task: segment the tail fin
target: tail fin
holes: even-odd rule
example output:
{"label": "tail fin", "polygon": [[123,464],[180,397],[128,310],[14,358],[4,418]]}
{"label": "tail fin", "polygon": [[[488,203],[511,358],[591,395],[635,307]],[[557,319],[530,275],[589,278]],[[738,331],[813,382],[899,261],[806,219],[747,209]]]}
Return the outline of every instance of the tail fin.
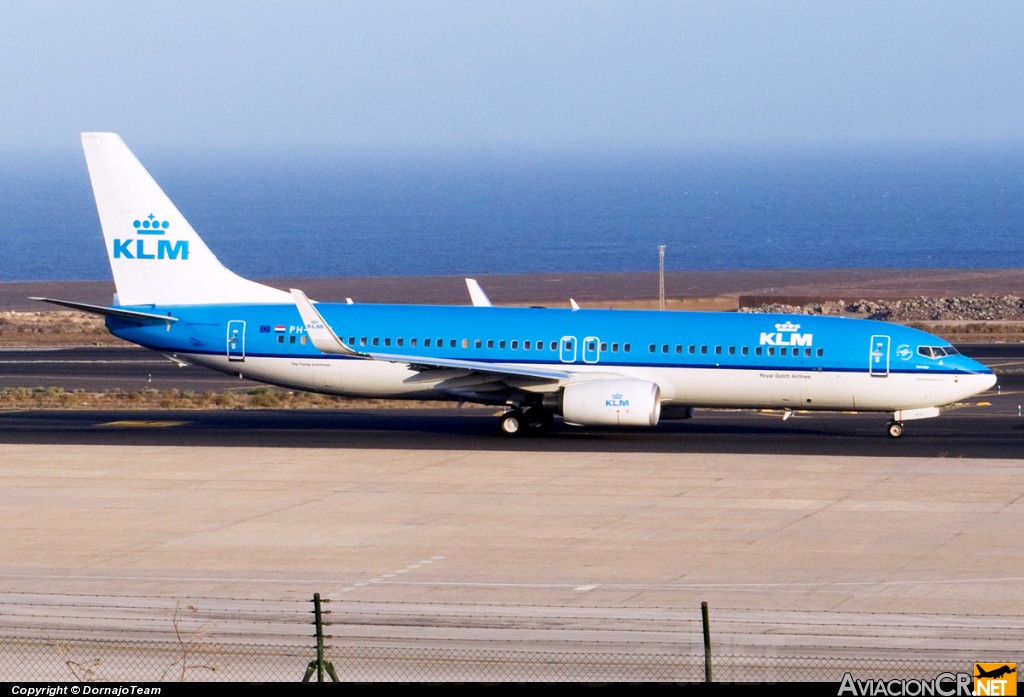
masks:
{"label": "tail fin", "polygon": [[82,143],[120,305],[250,303],[292,303],[289,293],[242,278],[224,267],[120,138],[115,133],[82,133]]}

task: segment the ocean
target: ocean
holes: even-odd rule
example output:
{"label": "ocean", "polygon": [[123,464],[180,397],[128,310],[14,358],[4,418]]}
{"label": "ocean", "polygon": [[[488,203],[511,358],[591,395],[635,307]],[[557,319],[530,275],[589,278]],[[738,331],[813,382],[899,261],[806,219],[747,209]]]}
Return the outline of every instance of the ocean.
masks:
{"label": "ocean", "polygon": [[[178,153],[135,153],[227,267],[252,278],[423,275],[470,275],[573,271],[623,272],[657,269],[659,244],[666,247],[665,266],[670,270],[881,268],[1016,268],[1024,265],[1024,147],[961,146],[683,151],[441,154],[347,153],[182,155]],[[86,169],[76,142],[66,155],[0,160],[0,281],[107,279],[109,273]]]}

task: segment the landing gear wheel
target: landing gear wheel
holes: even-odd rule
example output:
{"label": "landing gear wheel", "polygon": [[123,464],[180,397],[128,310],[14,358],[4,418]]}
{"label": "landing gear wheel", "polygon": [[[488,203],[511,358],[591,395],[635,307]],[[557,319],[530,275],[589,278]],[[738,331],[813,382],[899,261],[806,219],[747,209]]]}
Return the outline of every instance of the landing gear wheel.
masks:
{"label": "landing gear wheel", "polygon": [[888,423],[887,428],[887,432],[890,438],[899,438],[903,435],[904,429],[902,422],[893,421]]}
{"label": "landing gear wheel", "polygon": [[500,418],[499,424],[501,432],[505,435],[512,436],[520,435],[522,433],[524,424],[524,415],[520,412],[514,411],[504,413]]}
{"label": "landing gear wheel", "polygon": [[540,433],[550,429],[554,421],[554,415],[548,410],[542,407],[537,406],[526,409],[524,413],[524,424],[528,433]]}

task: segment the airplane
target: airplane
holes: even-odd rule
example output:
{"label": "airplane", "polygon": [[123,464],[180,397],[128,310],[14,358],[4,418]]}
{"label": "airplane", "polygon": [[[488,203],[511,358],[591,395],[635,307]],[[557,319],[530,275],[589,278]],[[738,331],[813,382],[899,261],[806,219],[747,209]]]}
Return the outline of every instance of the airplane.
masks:
{"label": "airplane", "polygon": [[975,668],[978,674],[973,677],[978,678],[988,678],[999,679],[1006,675],[1011,674],[1016,672],[1016,668],[1006,664],[1003,665],[990,671],[983,670],[980,665],[975,664]]}
{"label": "airplane", "polygon": [[935,417],[946,407],[990,388],[997,380],[989,368],[961,354],[945,340],[916,329],[872,320],[804,315],[586,309],[571,301],[571,308],[495,307],[476,281],[468,281],[472,306],[442,306],[312,302],[301,289],[281,290],[244,278],[225,268],[117,134],[90,131],[81,138],[116,291],[110,307],[49,298],[36,299],[103,316],[111,334],[183,362],[286,388],[353,397],[471,402],[500,407],[500,432],[511,435],[546,431],[559,417],[569,425],[655,427],[661,420],[691,417],[697,408],[784,410],[787,417],[798,411],[878,412],[891,414],[885,432],[894,439],[903,436],[905,421]]}

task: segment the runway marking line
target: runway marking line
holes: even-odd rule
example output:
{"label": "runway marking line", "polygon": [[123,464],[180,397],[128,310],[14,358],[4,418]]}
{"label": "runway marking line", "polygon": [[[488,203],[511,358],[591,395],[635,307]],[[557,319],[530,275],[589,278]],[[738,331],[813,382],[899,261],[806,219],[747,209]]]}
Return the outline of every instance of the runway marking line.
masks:
{"label": "runway marking line", "polygon": [[135,420],[122,420],[120,421],[115,421],[98,424],[98,427],[105,428],[164,428],[181,426],[187,424],[187,421],[157,421]]}

